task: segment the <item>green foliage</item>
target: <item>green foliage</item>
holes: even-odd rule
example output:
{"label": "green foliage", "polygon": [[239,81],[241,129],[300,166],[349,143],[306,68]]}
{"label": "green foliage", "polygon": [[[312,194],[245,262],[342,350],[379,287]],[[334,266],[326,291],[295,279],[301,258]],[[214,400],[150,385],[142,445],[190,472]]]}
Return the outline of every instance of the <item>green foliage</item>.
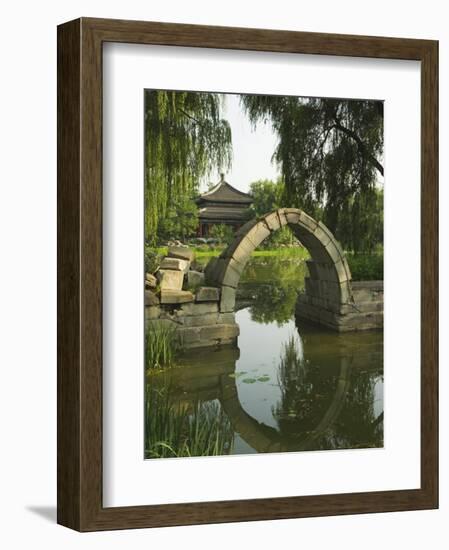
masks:
{"label": "green foliage", "polygon": [[340,231],[345,237],[343,243],[346,248],[353,251],[364,253],[372,253],[376,247],[383,243],[383,189],[371,189],[348,200],[341,210],[339,219]]}
{"label": "green foliage", "polygon": [[224,243],[227,245],[231,243],[234,238],[234,232],[231,226],[224,224],[218,224],[211,227],[209,232],[209,236],[213,238],[218,239],[220,243]]}
{"label": "green foliage", "polygon": [[[337,344],[333,341],[332,354],[314,353],[309,340],[303,339],[304,353],[297,337],[292,335],[283,346],[280,359],[278,381],[282,396],[272,411],[277,421],[282,440],[291,448],[297,446],[301,449],[301,441],[312,438],[307,449],[318,449],[380,447],[383,443],[383,414],[376,418],[374,412],[376,382],[380,380],[382,369],[381,359],[375,370],[356,368],[342,376],[342,369],[338,367],[339,353]],[[332,411],[332,407],[345,379],[349,389],[341,403],[341,409],[334,409],[334,420],[323,429],[318,429],[323,420]],[[315,346],[319,348],[324,344],[325,338],[321,333],[320,340],[315,342]],[[352,359],[356,365],[358,355],[353,355]]]}
{"label": "green foliage", "polygon": [[[382,157],[383,153],[383,103],[379,101],[330,99],[320,98],[302,98],[282,96],[243,95],[242,103],[252,123],[270,120],[280,140],[273,158],[281,165],[285,191],[285,198],[289,206],[301,208],[314,217],[322,220],[345,247],[359,251],[373,248],[376,243],[375,239],[380,239],[378,214],[384,206],[377,200],[375,191],[378,178],[383,175]],[[355,237],[363,235],[365,230],[369,235],[361,240]]]}
{"label": "green foliage", "polygon": [[253,199],[253,203],[251,209],[256,217],[261,216],[285,205],[284,200],[285,187],[281,179],[275,182],[271,180],[258,180],[250,184],[250,192],[249,192]]}
{"label": "green foliage", "polygon": [[278,230],[273,232],[261,243],[260,247],[264,249],[275,249],[281,246],[290,246],[294,243],[296,239],[291,230],[288,226],[284,226]]}
{"label": "green foliage", "polygon": [[[298,291],[304,287],[304,276],[307,270],[305,259],[309,256],[304,249],[291,249],[279,250],[275,256],[255,256],[251,258],[242,275],[238,289],[238,299],[251,299],[251,318],[255,321],[266,324],[275,321],[280,325],[289,321],[292,317],[295,307]],[[286,254],[294,251],[297,255]]]}
{"label": "green foliage", "polygon": [[384,279],[383,261],[383,254],[347,254],[347,259],[353,281],[359,281],[382,280]]}
{"label": "green foliage", "polygon": [[154,273],[161,263],[162,259],[165,254],[161,254],[158,250],[151,246],[145,244],[144,257],[144,263],[145,273]]}
{"label": "green foliage", "polygon": [[156,325],[147,327],[145,335],[145,360],[146,368],[150,370],[166,368],[174,365],[174,361],[179,349],[179,345],[175,329],[161,324],[160,326]]}
{"label": "green foliage", "polygon": [[[265,179],[256,181],[250,184],[250,193],[253,199],[253,203],[251,209],[253,216],[257,217],[262,216],[286,205],[285,192],[285,187],[281,179],[274,181]],[[284,227],[273,233],[261,244],[261,248],[267,249],[276,248],[282,245],[291,245],[294,239],[292,232],[288,227]]]}
{"label": "green foliage", "polygon": [[220,170],[230,166],[232,153],[231,144],[231,130],[229,124],[221,118],[221,95],[212,93],[145,90],[145,231],[146,241],[152,244],[156,241],[160,223],[171,211],[186,204],[185,200],[197,193],[199,180],[216,168]]}
{"label": "green foliage", "polygon": [[169,395],[169,388],[152,388],[147,383],[145,401],[146,412],[145,419],[145,458],[159,458],[224,455],[232,451],[234,433],[228,419],[217,402],[195,402],[191,413],[186,405],[176,405],[170,402]]}
{"label": "green foliage", "polygon": [[159,225],[158,234],[159,238],[165,240],[174,238],[184,240],[194,234],[198,226],[198,209],[194,201],[187,197],[183,196],[179,196],[174,198],[167,210],[166,216],[160,221]]}

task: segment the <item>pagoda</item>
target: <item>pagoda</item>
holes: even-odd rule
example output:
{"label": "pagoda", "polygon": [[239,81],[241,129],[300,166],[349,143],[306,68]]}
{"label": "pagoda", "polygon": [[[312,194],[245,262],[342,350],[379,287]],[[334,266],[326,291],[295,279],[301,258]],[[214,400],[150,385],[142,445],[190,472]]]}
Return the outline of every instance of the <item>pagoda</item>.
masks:
{"label": "pagoda", "polygon": [[207,236],[212,226],[222,224],[232,226],[234,232],[249,219],[250,215],[249,208],[253,201],[251,196],[238,190],[225,181],[223,173],[220,177],[220,182],[209,191],[201,195],[196,199],[196,203],[199,209],[199,221],[198,236]]}

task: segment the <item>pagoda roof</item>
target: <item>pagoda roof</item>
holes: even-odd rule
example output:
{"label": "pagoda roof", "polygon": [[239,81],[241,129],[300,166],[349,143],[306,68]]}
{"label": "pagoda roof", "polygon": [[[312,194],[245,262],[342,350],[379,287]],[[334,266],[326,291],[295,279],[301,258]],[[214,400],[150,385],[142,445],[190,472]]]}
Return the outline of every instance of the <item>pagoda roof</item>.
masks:
{"label": "pagoda roof", "polygon": [[253,201],[251,196],[235,188],[225,181],[223,174],[220,181],[220,182],[209,191],[199,196],[196,202],[235,203],[245,205],[250,205]]}
{"label": "pagoda roof", "polygon": [[220,221],[224,220],[229,221],[246,221],[248,217],[246,208],[235,208],[215,206],[209,206],[209,205],[199,209],[199,219],[204,222],[205,221]]}

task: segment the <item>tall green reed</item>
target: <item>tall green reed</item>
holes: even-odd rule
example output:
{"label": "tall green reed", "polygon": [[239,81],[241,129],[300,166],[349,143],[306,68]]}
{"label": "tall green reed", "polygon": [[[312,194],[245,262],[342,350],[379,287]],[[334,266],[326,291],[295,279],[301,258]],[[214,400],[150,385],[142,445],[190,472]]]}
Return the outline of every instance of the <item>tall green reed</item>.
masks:
{"label": "tall green reed", "polygon": [[192,408],[185,404],[171,403],[169,385],[161,388],[152,388],[148,385],[146,389],[145,448],[145,458],[159,458],[205,456],[225,455],[232,451],[234,433],[229,420],[217,402],[195,402]]}
{"label": "tall green reed", "polygon": [[145,341],[145,363],[147,369],[159,369],[173,366],[176,355],[180,348],[177,336],[176,331],[173,327],[161,325],[160,326],[151,324],[146,328]]}

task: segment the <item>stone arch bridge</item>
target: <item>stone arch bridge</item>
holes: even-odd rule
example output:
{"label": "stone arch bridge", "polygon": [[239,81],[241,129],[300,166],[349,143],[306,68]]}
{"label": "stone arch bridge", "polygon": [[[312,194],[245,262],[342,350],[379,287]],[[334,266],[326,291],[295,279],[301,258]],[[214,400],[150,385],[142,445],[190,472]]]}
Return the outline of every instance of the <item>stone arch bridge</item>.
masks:
{"label": "stone arch bridge", "polygon": [[381,283],[352,283],[349,266],[340,245],[331,232],[322,222],[318,222],[301,210],[290,208],[282,208],[247,223],[238,230],[235,240],[225,249],[219,257],[211,260],[206,267],[206,279],[209,284],[220,288],[220,313],[233,312],[235,308],[236,290],[244,269],[254,250],[273,232],[284,226],[289,226],[297,238],[310,254],[311,258],[307,263],[309,274],[305,281],[305,291],[299,294],[296,312],[299,317],[338,331],[345,331],[378,328],[383,326],[383,287]]}

